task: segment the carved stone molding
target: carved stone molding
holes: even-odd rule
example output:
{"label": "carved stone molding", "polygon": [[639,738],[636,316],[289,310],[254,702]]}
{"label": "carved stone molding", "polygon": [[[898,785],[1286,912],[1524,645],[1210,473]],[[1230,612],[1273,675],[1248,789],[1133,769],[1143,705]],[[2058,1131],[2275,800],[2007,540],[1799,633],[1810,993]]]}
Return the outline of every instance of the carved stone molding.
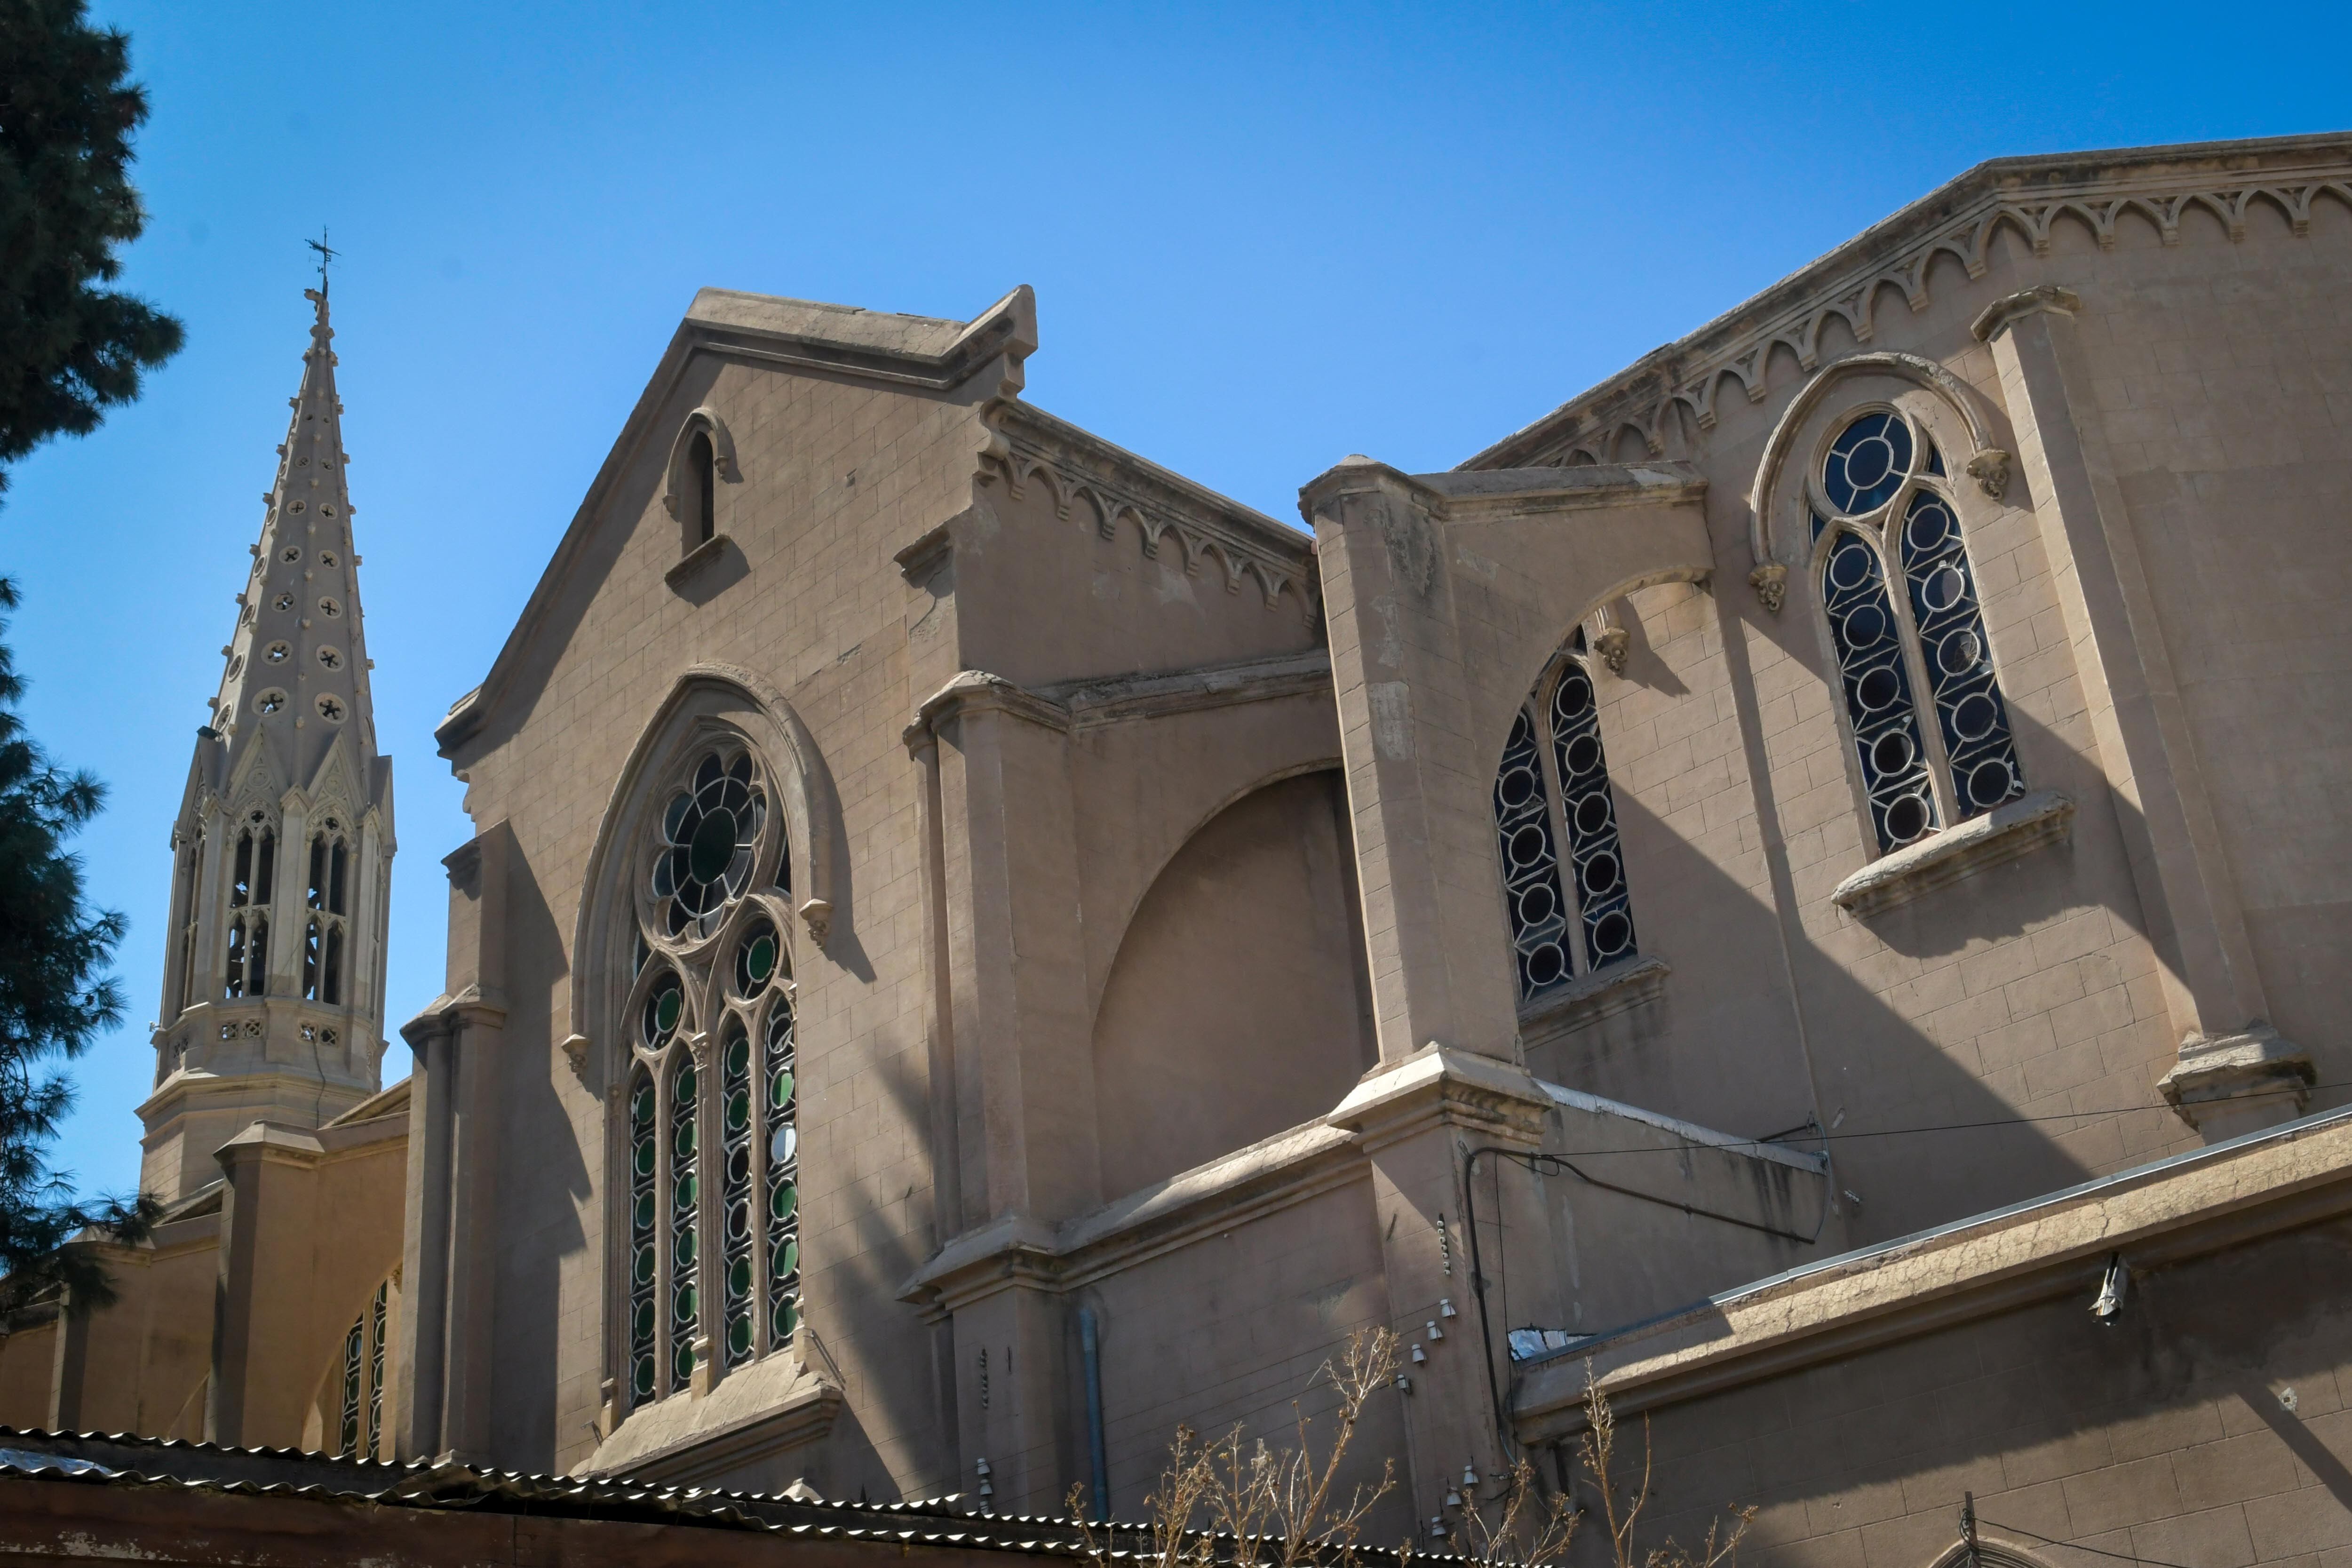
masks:
{"label": "carved stone molding", "polygon": [[1622,676],[1630,650],[1630,632],[1618,623],[1614,611],[1605,605],[1594,611],[1585,622],[1589,649],[1614,674]]}
{"label": "carved stone molding", "polygon": [[2006,296],[1987,307],[1971,321],[1971,333],[1979,342],[1988,342],[2011,322],[2046,310],[2069,315],[2080,312],[2081,299],[2071,290],[2055,284],[2045,283]]}
{"label": "carved stone molding", "polygon": [[1778,616],[1783,605],[1787,591],[1788,566],[1781,563],[1772,560],[1757,567],[1749,574],[1748,581],[1767,611]]}
{"label": "carved stone molding", "polygon": [[828,939],[833,913],[833,904],[822,899],[811,898],[801,904],[797,911],[814,942],[820,950],[824,949]]}
{"label": "carved stone molding", "polygon": [[588,1060],[592,1042],[584,1034],[573,1033],[567,1036],[560,1044],[573,1073],[585,1083],[588,1074]]}
{"label": "carved stone molding", "polygon": [[2011,455],[2003,449],[1989,447],[1973,456],[1966,466],[1966,472],[1978,481],[1980,490],[1988,497],[1997,500],[2003,498],[2011,475]]}
{"label": "carved stone molding", "polygon": [[1879,858],[1842,881],[1832,894],[1832,901],[1860,918],[1871,917],[1931,890],[1963,879],[2069,836],[2075,811],[2074,800],[2059,791],[2042,791],[2022,796],[1990,812]]}
{"label": "carved stone molding", "polygon": [[[1888,300],[1898,296],[1914,316],[1929,305],[1935,263],[1948,257],[1974,281],[1989,271],[1994,239],[2005,229],[2021,237],[2037,258],[2051,255],[2053,226],[2068,218],[2084,224],[2103,250],[2115,247],[2126,214],[2145,217],[2166,247],[2179,243],[2182,220],[2194,208],[2216,217],[2233,242],[2245,239],[2249,209],[2259,204],[2275,208],[2296,237],[2308,235],[2312,205],[2326,195],[2352,208],[2352,166],[2339,138],[2310,138],[2305,147],[2272,150],[2252,160],[2213,148],[2200,174],[2174,158],[2144,173],[2124,163],[2078,158],[2006,160],[1962,177],[1757,298],[1757,301],[1647,356],[1590,393],[1465,461],[1467,469],[1616,461],[1628,440],[1658,454],[1669,429],[1685,416],[1702,432],[1714,429],[1723,386],[1732,384],[1749,404],[1767,400],[1769,367],[1780,349],[1808,375],[1821,364],[1823,333],[1834,319],[1862,345],[1874,342]],[[2032,174],[2041,190],[2030,195],[2005,166],[2048,166]]]}

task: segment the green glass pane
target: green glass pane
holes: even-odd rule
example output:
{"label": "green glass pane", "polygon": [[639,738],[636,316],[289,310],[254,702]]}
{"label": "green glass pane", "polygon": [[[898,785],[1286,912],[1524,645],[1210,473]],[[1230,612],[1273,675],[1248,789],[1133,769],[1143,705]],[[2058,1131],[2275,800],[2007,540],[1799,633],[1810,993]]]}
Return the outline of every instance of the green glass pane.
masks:
{"label": "green glass pane", "polygon": [[654,1174],[656,1162],[656,1147],[652,1140],[648,1137],[636,1146],[634,1164],[638,1174],[648,1177]]}
{"label": "green glass pane", "polygon": [[726,1128],[730,1134],[740,1131],[748,1127],[751,1118],[751,1100],[748,1090],[740,1090],[729,1097],[726,1109]]}
{"label": "green glass pane", "polygon": [[696,1150],[695,1123],[689,1120],[681,1122],[676,1129],[674,1134],[674,1154],[680,1163],[692,1159]]}
{"label": "green glass pane", "polygon": [[751,1260],[747,1258],[739,1258],[730,1264],[729,1275],[729,1287],[730,1298],[739,1299],[749,1294],[752,1281]]}
{"label": "green glass pane", "polygon": [[680,1209],[691,1208],[696,1203],[698,1194],[697,1179],[693,1173],[689,1173],[679,1177],[676,1184],[675,1198],[675,1206]]}
{"label": "green glass pane", "polygon": [[771,1083],[771,1106],[779,1110],[788,1109],[792,1102],[794,1090],[794,1078],[791,1070],[782,1070],[773,1075]]}
{"label": "green glass pane", "polygon": [[799,1320],[796,1300],[787,1298],[778,1301],[772,1315],[772,1336],[778,1342],[788,1339],[793,1331]]}
{"label": "green glass pane", "polygon": [[787,1239],[774,1251],[772,1277],[780,1281],[789,1278],[798,1269],[799,1249],[796,1239]]}
{"label": "green glass pane", "polygon": [[734,813],[722,808],[710,811],[695,829],[688,846],[690,873],[696,880],[707,883],[716,881],[726,869],[734,854],[737,841],[738,825]]}
{"label": "green glass pane", "polygon": [[690,1283],[678,1288],[674,1293],[674,1321],[682,1324],[692,1324],[698,1314],[697,1292]]}
{"label": "green glass pane", "polygon": [[658,1031],[665,1036],[677,1026],[682,1005],[682,994],[675,988],[666,990],[659,994],[656,1003],[656,1021]]}
{"label": "green glass pane", "polygon": [[637,1358],[634,1367],[633,1381],[636,1397],[641,1400],[651,1396],[655,1389],[655,1374],[656,1363],[651,1356]]}
{"label": "green glass pane", "polygon": [[655,1277],[656,1269],[655,1254],[650,1247],[637,1249],[634,1264],[634,1272],[636,1282],[640,1284],[649,1284]]}
{"label": "green glass pane", "polygon": [[697,1232],[689,1228],[679,1232],[676,1239],[676,1248],[673,1263],[674,1271],[683,1273],[691,1267],[695,1259],[697,1238]]}
{"label": "green glass pane", "polygon": [[654,1195],[651,1191],[639,1194],[634,1208],[633,1222],[635,1227],[643,1229],[651,1229],[656,1217]]}
{"label": "green glass pane", "polygon": [[730,1322],[728,1332],[730,1348],[735,1355],[740,1356],[749,1352],[752,1341],[752,1325],[750,1318],[740,1318]]}
{"label": "green glass pane", "polygon": [[780,1222],[790,1218],[795,1211],[797,1196],[795,1184],[788,1182],[778,1185],[772,1194],[772,1216]]}
{"label": "green glass pane", "polygon": [[650,1082],[644,1082],[637,1090],[633,1102],[632,1116],[634,1124],[642,1128],[650,1126],[654,1120],[656,1105],[655,1091]]}
{"label": "green glass pane", "polygon": [[749,1074],[750,1046],[747,1036],[737,1034],[730,1038],[725,1063],[725,1070],[729,1077],[736,1079]]}
{"label": "green glass pane", "polygon": [[773,972],[776,951],[774,939],[764,931],[751,941],[747,956],[747,969],[754,984],[764,984]]}
{"label": "green glass pane", "polygon": [[673,1375],[677,1384],[683,1384],[691,1378],[694,1365],[693,1352],[691,1346],[682,1343],[676,1348],[673,1356]]}
{"label": "green glass pane", "polygon": [[681,1068],[676,1079],[675,1091],[677,1105],[682,1109],[690,1109],[694,1103],[697,1088],[696,1073],[691,1066]]}
{"label": "green glass pane", "polygon": [[633,1319],[633,1339],[639,1341],[650,1341],[656,1330],[656,1315],[653,1301],[648,1300],[639,1303]]}

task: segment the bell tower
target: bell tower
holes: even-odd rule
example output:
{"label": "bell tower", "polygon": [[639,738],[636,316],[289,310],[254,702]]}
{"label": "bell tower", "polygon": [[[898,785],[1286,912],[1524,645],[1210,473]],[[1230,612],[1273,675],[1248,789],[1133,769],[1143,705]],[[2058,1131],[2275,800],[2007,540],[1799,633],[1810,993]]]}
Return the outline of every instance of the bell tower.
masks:
{"label": "bell tower", "polygon": [[171,1204],[220,1177],[214,1151],[256,1120],[316,1128],[378,1090],[384,1038],[385,931],[394,834],[392,763],[377,752],[342,444],[327,294],[322,274],[300,382],[248,574],[235,597],[236,623],[209,721],[200,728],[172,842],[174,863],[153,1092],[139,1110],[145,1128],[141,1188]]}

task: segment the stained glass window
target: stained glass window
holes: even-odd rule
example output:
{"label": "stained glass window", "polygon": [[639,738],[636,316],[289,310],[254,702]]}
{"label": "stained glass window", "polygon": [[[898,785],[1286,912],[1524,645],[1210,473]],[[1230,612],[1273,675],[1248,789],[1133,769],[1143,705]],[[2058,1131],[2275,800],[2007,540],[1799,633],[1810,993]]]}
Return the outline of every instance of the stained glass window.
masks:
{"label": "stained glass window", "polygon": [[765,1093],[763,1156],[768,1199],[766,1218],[771,1350],[788,1343],[799,1321],[800,1268],[794,1020],[788,996],[778,994],[771,1005],[766,1019],[763,1072]]}
{"label": "stained glass window", "polygon": [[240,833],[233,854],[223,994],[228,999],[266,994],[268,968],[268,910],[273,895],[275,838],[257,811]]}
{"label": "stained glass window", "polygon": [[1941,452],[1897,410],[1875,410],[1851,420],[1832,442],[1821,473],[1821,491],[1832,514],[1811,516],[1823,600],[1861,773],[1881,853],[1915,842],[1947,821],[1966,821],[2023,792],[2025,787],[1994,668],[1959,518],[1947,491]]}
{"label": "stained glass window", "polygon": [[[1570,978],[1636,955],[1635,932],[1591,674],[1580,658],[1564,656],[1547,693],[1542,687],[1514,722],[1495,784],[1494,804],[1521,1000],[1534,997]],[[1567,846],[1565,868],[1558,847]]]}
{"label": "stained glass window", "polygon": [[634,1072],[629,1098],[629,1266],[628,1269],[629,1366],[627,1385],[632,1405],[646,1402],[656,1394],[657,1263],[656,1241],[658,1209],[656,1187],[658,1161],[656,1089],[652,1075],[641,1066]]}
{"label": "stained glass window", "polygon": [[690,1386],[700,1352],[710,1357],[704,1376],[722,1376],[788,1343],[800,1303],[789,904],[777,897],[789,857],[780,821],[768,813],[762,773],[750,752],[732,747],[703,752],[667,794],[646,849],[645,894],[626,964],[634,1060],[625,1142],[628,1161],[625,1380],[627,1404],[638,1406]]}
{"label": "stained glass window", "polygon": [[698,1282],[700,1224],[697,1072],[690,1058],[681,1058],[671,1079],[670,1162],[669,1354],[673,1387],[682,1386],[692,1377],[699,1310]]}

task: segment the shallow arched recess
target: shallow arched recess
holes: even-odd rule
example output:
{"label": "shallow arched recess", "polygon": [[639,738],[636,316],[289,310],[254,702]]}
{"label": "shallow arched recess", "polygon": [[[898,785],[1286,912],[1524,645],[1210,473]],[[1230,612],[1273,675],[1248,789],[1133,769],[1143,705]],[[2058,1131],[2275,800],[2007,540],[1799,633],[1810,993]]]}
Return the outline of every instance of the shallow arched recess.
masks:
{"label": "shallow arched recess", "polygon": [[1124,1194],[1325,1114],[1376,1059],[1342,775],[1326,769],[1258,787],[1219,812],[1188,839],[1153,882],[1124,934],[1097,1014],[1093,1044],[1104,1194]]}

